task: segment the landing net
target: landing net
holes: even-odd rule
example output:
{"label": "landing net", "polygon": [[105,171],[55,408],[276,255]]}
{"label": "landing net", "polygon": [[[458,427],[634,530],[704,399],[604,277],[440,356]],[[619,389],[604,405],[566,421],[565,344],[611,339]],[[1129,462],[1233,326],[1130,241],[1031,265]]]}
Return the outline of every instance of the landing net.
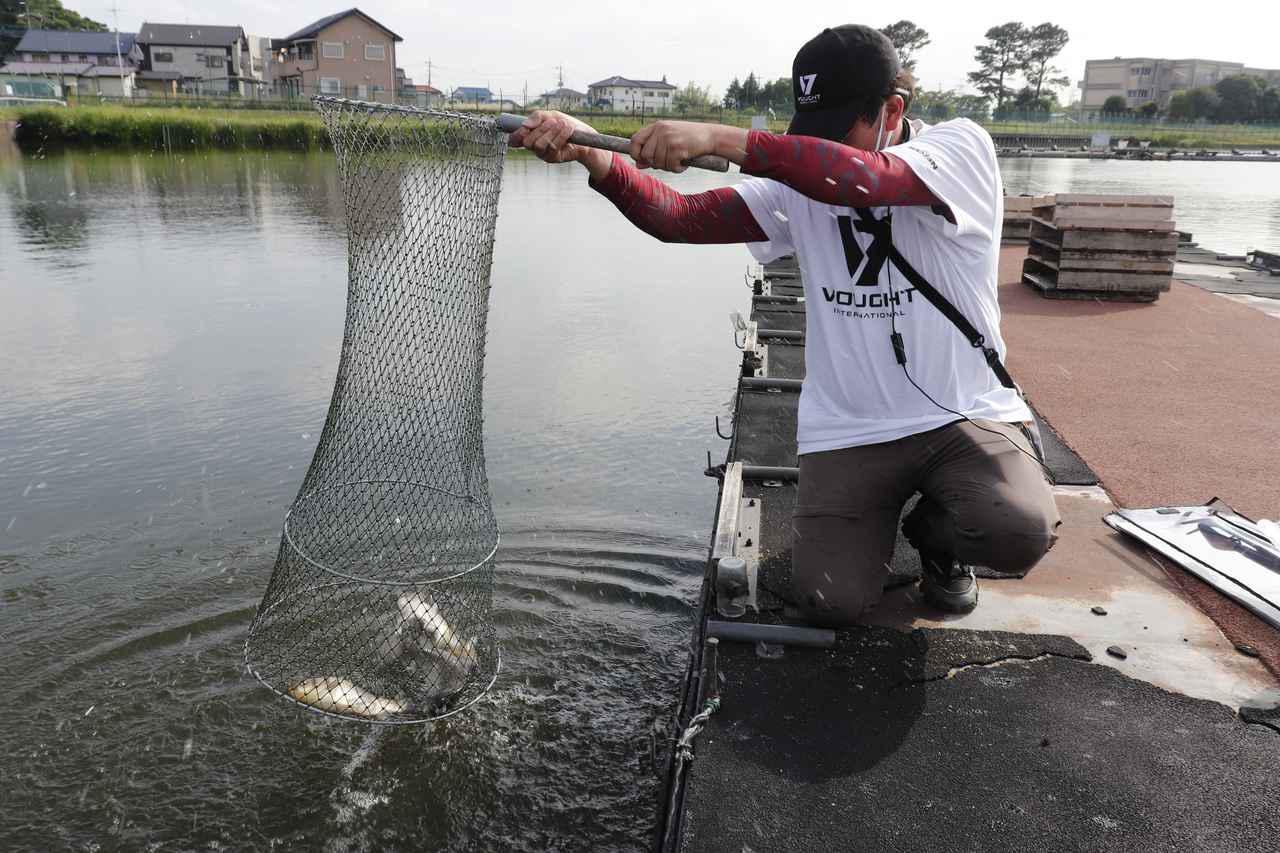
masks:
{"label": "landing net", "polygon": [[488,489],[482,442],[482,383],[490,267],[506,137],[487,122],[459,115],[318,97],[316,103],[332,140],[348,223],[349,269],[345,330],[333,396],[314,458],[285,521],[278,559],[245,646],[248,669],[272,690],[314,710],[336,716],[382,723],[422,722],[455,713],[480,698],[496,678],[500,659],[491,618],[494,558],[499,536]]}

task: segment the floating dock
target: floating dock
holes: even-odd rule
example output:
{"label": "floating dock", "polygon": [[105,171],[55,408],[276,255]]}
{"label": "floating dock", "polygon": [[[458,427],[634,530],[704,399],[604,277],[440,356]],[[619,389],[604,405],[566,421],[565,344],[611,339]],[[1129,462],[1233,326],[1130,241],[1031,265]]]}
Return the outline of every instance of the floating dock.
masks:
{"label": "floating dock", "polygon": [[[1280,319],[1178,281],[1158,304],[1046,301],[1018,282],[1026,247],[1002,249],[1001,298],[1010,367],[1041,417],[1063,525],[1058,545],[1023,579],[982,579],[979,608],[963,617],[930,612],[918,594],[919,559],[899,536],[885,596],[868,625],[780,644],[766,634],[793,623],[788,612],[792,509],[796,498],[796,408],[804,367],[804,286],[794,265],[770,264],[755,277],[750,313],[737,330],[743,357],[726,460],[709,471],[721,480],[715,528],[680,717],[686,748],[672,753],[657,848],[664,851],[1115,850],[1272,851],[1280,829],[1274,770],[1280,766],[1280,637],[1260,620],[1112,532],[1100,519],[1115,507],[1207,501],[1216,491],[1246,513],[1264,514],[1280,504],[1273,426],[1280,403]],[[726,561],[735,574],[716,583],[717,564]]]}

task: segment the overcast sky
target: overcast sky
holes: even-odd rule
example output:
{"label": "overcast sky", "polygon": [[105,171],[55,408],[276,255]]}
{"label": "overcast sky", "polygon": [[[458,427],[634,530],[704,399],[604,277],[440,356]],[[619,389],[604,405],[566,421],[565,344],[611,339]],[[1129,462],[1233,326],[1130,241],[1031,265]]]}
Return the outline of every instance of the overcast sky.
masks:
{"label": "overcast sky", "polygon": [[[576,0],[547,3],[483,0],[432,2],[365,0],[360,8],[405,39],[397,47],[397,61],[416,82],[427,82],[427,60],[433,63],[432,82],[439,88],[476,84],[517,96],[526,84],[531,96],[556,84],[556,65],[564,65],[565,85],[584,91],[588,83],[613,75],[707,85],[720,95],[731,78],[751,72],[770,78],[788,75],[795,50],[825,26],[859,22],[879,27],[906,16],[930,32],[933,42],[918,54],[917,74],[924,87],[965,88],[967,72],[973,69],[973,50],[987,28],[1015,19],[1029,25],[1047,20],[1067,29],[1072,39],[1057,62],[1075,82],[1082,76],[1085,59],[1117,56],[1196,57],[1280,68],[1275,32],[1280,29],[1280,3],[1231,3],[1195,14],[1176,4],[1133,4],[1087,0],[1065,4],[920,0],[897,7],[883,2],[867,12],[856,11],[861,4],[815,0],[787,4],[717,0],[645,0],[634,5]],[[228,0],[212,3],[189,0],[119,0],[119,27],[134,32],[143,20],[243,26],[251,34],[280,37],[345,7],[341,3]],[[111,0],[63,0],[65,6],[112,25]]]}

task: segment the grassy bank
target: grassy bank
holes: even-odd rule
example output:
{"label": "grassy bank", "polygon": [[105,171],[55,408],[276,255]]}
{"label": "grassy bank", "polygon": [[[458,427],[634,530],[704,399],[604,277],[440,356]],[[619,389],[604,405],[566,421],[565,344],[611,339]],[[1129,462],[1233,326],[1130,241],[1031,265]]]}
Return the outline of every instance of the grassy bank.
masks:
{"label": "grassy bank", "polygon": [[68,147],[87,147],[156,150],[239,149],[249,148],[307,150],[327,147],[327,135],[318,116],[312,113],[282,113],[168,109],[157,111],[108,106],[103,107],[47,108],[17,108],[9,111],[18,124],[15,136],[20,149],[28,153]]}
{"label": "grassy bank", "polygon": [[[30,153],[68,147],[87,147],[143,150],[260,149],[310,150],[328,148],[328,137],[316,112],[198,108],[87,105],[63,108],[24,107],[0,108],[0,120],[9,119],[19,122],[16,137],[21,150]],[[1112,134],[1113,138],[1134,136],[1161,148],[1280,147],[1280,128],[1239,125],[1172,126],[1139,123],[1099,125],[1057,122],[983,122],[991,133],[1081,138],[1100,128]],[[591,115],[582,117],[603,133],[628,137],[654,119],[617,115]],[[749,126],[750,115],[726,112],[700,119]],[[771,121],[770,129],[780,132],[786,129],[786,121]],[[493,113],[476,113],[476,117],[487,117]]]}

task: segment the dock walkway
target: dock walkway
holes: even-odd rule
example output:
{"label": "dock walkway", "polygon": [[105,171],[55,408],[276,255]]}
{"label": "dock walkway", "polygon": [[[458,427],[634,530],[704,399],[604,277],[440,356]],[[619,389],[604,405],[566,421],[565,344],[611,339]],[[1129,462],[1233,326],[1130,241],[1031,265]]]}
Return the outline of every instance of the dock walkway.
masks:
{"label": "dock walkway", "polygon": [[[1271,851],[1280,832],[1274,768],[1280,767],[1280,644],[1273,631],[1227,600],[1132,546],[1100,522],[1114,499],[1131,506],[1204,502],[1216,493],[1247,514],[1279,506],[1272,417],[1280,408],[1280,319],[1180,282],[1156,304],[1132,305],[1045,301],[1016,281],[1025,249],[1007,248],[1001,256],[1002,303],[1010,367],[1051,429],[1049,454],[1063,526],[1058,546],[1024,579],[983,579],[979,608],[959,618],[928,611],[914,583],[921,571],[913,551],[900,538],[885,598],[868,626],[838,632],[834,648],[768,648],[722,641],[718,653],[719,708],[696,741],[695,756],[675,778],[661,848],[688,851],[1088,850]],[[796,273],[775,267],[754,294],[718,517],[716,556],[733,553],[749,562],[755,605],[739,622],[786,623],[798,380],[803,378],[804,306]],[[717,618],[711,560],[684,716],[692,716],[710,683],[699,653],[708,618]],[[1255,644],[1263,661],[1239,653],[1236,642]]]}

